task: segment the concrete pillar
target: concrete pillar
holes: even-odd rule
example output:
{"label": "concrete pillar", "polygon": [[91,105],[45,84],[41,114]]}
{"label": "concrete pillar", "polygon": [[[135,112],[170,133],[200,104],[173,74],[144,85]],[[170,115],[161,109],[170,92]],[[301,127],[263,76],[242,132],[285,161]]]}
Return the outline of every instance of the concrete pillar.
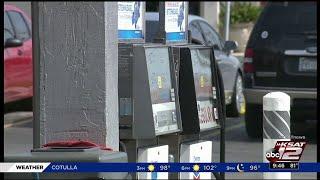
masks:
{"label": "concrete pillar", "polygon": [[54,141],[71,140],[87,140],[102,145],[106,145],[118,151],[119,143],[118,94],[118,59],[117,2],[33,2],[32,7],[33,22],[34,70],[35,81],[34,108],[35,115],[34,138],[35,147]]}
{"label": "concrete pillar", "polygon": [[220,7],[219,2],[215,1],[201,1],[200,4],[200,16],[206,19],[213,28],[217,31],[219,31],[218,27],[219,21],[219,17]]}

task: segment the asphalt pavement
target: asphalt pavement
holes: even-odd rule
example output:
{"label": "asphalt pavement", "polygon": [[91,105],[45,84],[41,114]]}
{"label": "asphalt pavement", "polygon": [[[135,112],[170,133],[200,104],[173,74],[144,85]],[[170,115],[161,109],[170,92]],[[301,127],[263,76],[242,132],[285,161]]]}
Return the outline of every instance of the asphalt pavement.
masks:
{"label": "asphalt pavement", "polygon": [[[226,162],[262,162],[263,155],[262,152],[262,140],[250,139],[246,134],[244,122],[244,117],[238,118],[227,118],[226,123]],[[12,154],[26,152],[30,151],[32,148],[32,117],[22,119],[18,124],[17,122],[13,123],[9,126],[6,126],[4,130],[4,140],[5,144],[4,149],[5,154]],[[317,150],[316,143],[316,127],[313,122],[299,127],[303,127],[295,132],[294,135],[305,135],[308,143],[302,155],[300,162],[316,162],[316,154]],[[262,173],[226,173],[226,179],[262,179],[263,177]],[[217,131],[212,138],[214,141],[213,156],[217,163],[219,160],[219,134]],[[292,179],[316,179],[316,173],[292,173]],[[21,114],[16,114],[17,118],[21,118]],[[6,121],[7,116],[3,119]],[[9,117],[14,117],[14,115]]]}

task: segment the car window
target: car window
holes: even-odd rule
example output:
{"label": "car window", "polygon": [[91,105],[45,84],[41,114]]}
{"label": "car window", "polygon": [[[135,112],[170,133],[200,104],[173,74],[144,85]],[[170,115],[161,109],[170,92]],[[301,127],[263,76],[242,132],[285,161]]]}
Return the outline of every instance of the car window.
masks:
{"label": "car window", "polygon": [[7,13],[4,12],[4,43],[7,39],[12,38],[13,38],[13,34],[14,35],[12,26],[7,14]]}
{"label": "car window", "polygon": [[194,20],[193,22],[191,22],[189,26],[189,30],[191,31],[191,36],[192,38],[197,40],[201,42],[205,42],[202,35],[201,31],[199,27]]}
{"label": "car window", "polygon": [[218,45],[216,46],[220,49],[218,50],[222,50],[222,47],[219,36],[208,24],[202,21],[199,21],[199,23],[203,32],[204,37],[206,38],[206,42],[207,42],[209,46]]}
{"label": "car window", "polygon": [[317,8],[315,2],[303,3],[291,2],[286,4],[280,3],[272,3],[268,8],[265,15],[264,20],[261,24],[264,26],[270,26],[276,29],[282,28],[286,30],[286,32],[291,33],[299,33],[305,31],[316,31],[317,19]]}
{"label": "car window", "polygon": [[290,2],[288,3],[272,2],[265,8],[254,29],[254,33],[255,35],[254,39],[258,38],[262,32],[267,32],[269,36],[268,37],[276,42],[286,36],[290,36],[290,38],[294,38],[294,36],[304,34],[310,34],[317,35],[317,9],[316,2]]}
{"label": "car window", "polygon": [[20,40],[24,41],[30,38],[31,37],[30,34],[29,30],[28,25],[27,25],[25,20],[21,13],[14,11],[8,11],[8,13],[14,28],[16,38],[20,39]]}

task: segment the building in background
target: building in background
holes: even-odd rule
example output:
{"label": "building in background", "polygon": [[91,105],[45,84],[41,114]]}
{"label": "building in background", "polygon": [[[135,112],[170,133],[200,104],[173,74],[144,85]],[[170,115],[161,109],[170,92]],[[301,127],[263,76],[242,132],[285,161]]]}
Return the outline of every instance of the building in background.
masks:
{"label": "building in background", "polygon": [[202,1],[199,3],[200,7],[200,16],[206,19],[213,28],[218,31],[219,20],[220,6],[220,2],[216,1]]}

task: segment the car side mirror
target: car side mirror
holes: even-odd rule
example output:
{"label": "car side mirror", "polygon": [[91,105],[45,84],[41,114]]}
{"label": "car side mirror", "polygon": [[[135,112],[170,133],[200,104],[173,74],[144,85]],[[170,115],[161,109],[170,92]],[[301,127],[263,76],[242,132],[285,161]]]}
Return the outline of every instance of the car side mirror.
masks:
{"label": "car side mirror", "polygon": [[20,40],[15,38],[11,38],[7,39],[4,45],[5,48],[9,48],[22,46],[23,44],[24,43]]}
{"label": "car side mirror", "polygon": [[224,49],[227,51],[236,50],[238,47],[238,43],[235,41],[226,41],[224,45]]}

